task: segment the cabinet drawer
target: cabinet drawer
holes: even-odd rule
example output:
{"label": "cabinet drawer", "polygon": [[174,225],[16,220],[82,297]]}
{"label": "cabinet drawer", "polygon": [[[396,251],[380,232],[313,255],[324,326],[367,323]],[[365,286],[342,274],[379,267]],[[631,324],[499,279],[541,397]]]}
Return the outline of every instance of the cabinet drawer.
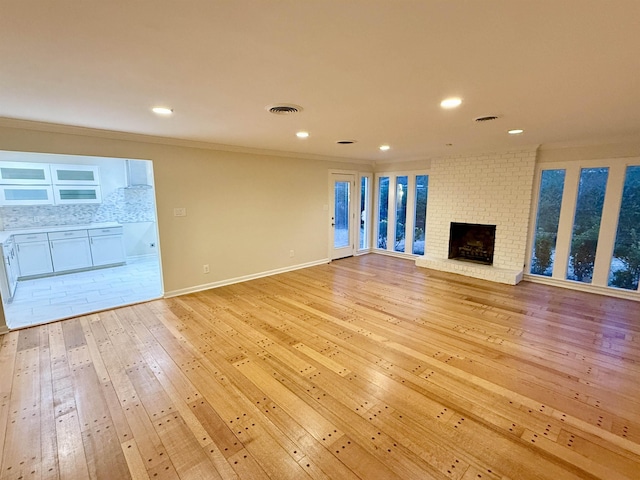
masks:
{"label": "cabinet drawer", "polygon": [[33,234],[19,234],[13,236],[15,243],[20,244],[18,243],[23,243],[41,241],[48,241],[47,233],[35,233]]}
{"label": "cabinet drawer", "polygon": [[92,229],[88,230],[90,237],[110,235],[122,235],[123,231],[123,227],[119,226],[120,227],[112,227],[106,228]]}
{"label": "cabinet drawer", "polygon": [[48,238],[53,241],[56,240],[87,237],[87,230],[74,230],[72,231],[56,232],[52,232],[48,233]]}

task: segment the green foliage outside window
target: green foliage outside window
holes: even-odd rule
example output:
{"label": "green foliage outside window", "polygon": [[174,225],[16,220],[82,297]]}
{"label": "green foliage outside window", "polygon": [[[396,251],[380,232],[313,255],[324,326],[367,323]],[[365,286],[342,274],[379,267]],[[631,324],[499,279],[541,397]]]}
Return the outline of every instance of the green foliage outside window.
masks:
{"label": "green foliage outside window", "polygon": [[565,170],[543,170],[541,178],[536,225],[536,230],[531,267],[531,273],[539,275],[551,276],[553,264],[561,205],[565,178]]}
{"label": "green foliage outside window", "polygon": [[633,290],[637,290],[640,276],[640,166],[631,166],[627,168],[615,243],[609,281],[609,286]]}

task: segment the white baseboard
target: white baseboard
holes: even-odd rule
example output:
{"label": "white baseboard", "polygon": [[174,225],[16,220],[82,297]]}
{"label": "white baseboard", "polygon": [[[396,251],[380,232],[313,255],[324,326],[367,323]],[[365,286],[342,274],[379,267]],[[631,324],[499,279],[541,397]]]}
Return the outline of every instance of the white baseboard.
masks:
{"label": "white baseboard", "polygon": [[402,252],[397,252],[388,250],[378,249],[373,249],[369,252],[371,253],[383,255],[400,258],[415,260],[418,256],[414,254],[410,254]]}
{"label": "white baseboard", "polygon": [[325,259],[272,270],[214,282],[199,285],[192,287],[165,292],[163,297],[168,298],[187,294],[234,284],[256,279],[306,268],[329,263],[330,259],[326,258]]}
{"label": "white baseboard", "polygon": [[131,262],[133,263],[137,261],[143,261],[154,258],[158,258],[159,255],[156,253],[152,253],[150,254],[146,254],[127,256],[126,259],[127,263]]}

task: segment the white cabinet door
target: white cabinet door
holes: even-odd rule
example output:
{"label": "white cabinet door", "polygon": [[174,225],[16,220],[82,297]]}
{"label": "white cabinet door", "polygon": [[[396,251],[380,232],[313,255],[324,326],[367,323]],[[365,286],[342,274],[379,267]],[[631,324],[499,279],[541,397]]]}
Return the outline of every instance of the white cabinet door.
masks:
{"label": "white cabinet door", "polygon": [[21,277],[51,273],[53,272],[50,250],[48,241],[36,241],[27,243],[20,243],[16,245],[20,274]]}
{"label": "white cabinet door", "polygon": [[17,284],[17,280],[19,273],[17,266],[17,261],[15,245],[11,241],[7,246],[7,250],[5,254],[7,258],[6,260],[7,274],[9,294],[10,298],[12,298],[14,294]]}
{"label": "white cabinet door", "polygon": [[59,272],[78,269],[87,268],[92,266],[91,253],[86,229],[77,231],[53,232],[48,234],[49,237],[54,271]]}
{"label": "white cabinet door", "polygon": [[94,266],[99,266],[115,264],[120,264],[125,262],[125,253],[122,239],[122,235],[107,235],[103,236],[91,236],[91,250]]}
{"label": "white cabinet door", "polygon": [[51,183],[49,164],[43,163],[11,162],[0,162],[0,184],[7,185],[13,184],[26,185],[50,185]]}
{"label": "white cabinet door", "polygon": [[52,186],[25,185],[0,185],[0,205],[54,205],[54,198]]}
{"label": "white cabinet door", "polygon": [[67,204],[90,204],[101,203],[101,188],[98,186],[54,186],[53,188],[56,205]]}
{"label": "white cabinet door", "polygon": [[99,185],[99,167],[94,165],[77,165],[51,164],[51,175],[53,179],[52,183],[55,185]]}

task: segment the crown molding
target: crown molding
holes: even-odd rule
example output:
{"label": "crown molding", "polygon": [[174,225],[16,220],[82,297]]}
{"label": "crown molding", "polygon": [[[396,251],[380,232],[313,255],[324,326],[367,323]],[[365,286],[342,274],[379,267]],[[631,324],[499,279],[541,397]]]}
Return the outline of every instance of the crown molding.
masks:
{"label": "crown molding", "polygon": [[373,166],[373,160],[363,159],[356,159],[348,157],[337,157],[286,151],[261,149],[232,145],[220,144],[184,139],[101,129],[43,122],[5,117],[0,117],[0,127],[28,130],[49,133],[55,133],[88,137],[161,145],[209,150],[249,154],[265,156],[272,156],[338,163],[352,163]]}

